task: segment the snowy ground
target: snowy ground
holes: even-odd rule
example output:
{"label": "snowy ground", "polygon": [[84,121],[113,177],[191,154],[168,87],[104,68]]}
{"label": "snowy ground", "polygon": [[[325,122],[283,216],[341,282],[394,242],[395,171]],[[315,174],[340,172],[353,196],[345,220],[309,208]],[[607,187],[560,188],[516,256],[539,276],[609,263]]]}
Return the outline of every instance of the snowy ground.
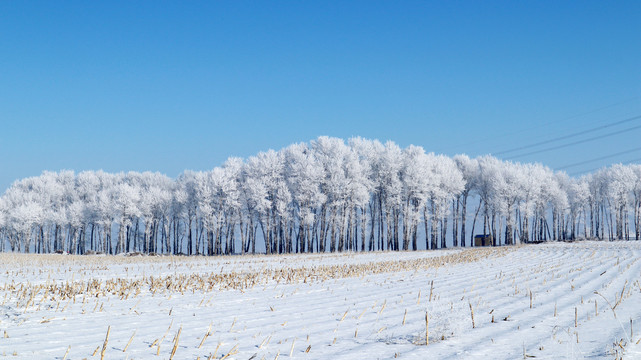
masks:
{"label": "snowy ground", "polygon": [[[285,358],[314,359],[427,359],[489,358],[493,359],[538,358],[641,358],[641,242],[586,242],[483,249],[418,252],[291,256],[203,257],[127,257],[0,254],[0,358],[43,359],[100,359],[104,347],[104,359],[169,359],[174,351],[174,359],[266,359]],[[426,311],[429,319],[429,343],[426,347]]]}

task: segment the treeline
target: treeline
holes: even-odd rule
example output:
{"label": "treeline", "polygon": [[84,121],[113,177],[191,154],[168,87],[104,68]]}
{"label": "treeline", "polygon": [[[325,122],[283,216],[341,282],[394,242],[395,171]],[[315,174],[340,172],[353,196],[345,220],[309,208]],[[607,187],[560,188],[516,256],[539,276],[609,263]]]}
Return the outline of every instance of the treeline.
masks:
{"label": "treeline", "polygon": [[266,151],[247,159],[231,158],[222,166],[206,172],[186,171],[175,180],[159,173],[135,172],[113,174],[100,171],[87,171],[76,174],[72,171],[50,172],[17,181],[0,198],[0,250],[37,253],[68,252],[74,254],[97,252],[112,254],[127,252],[174,254],[300,253],[315,252],[431,249],[472,245],[474,233],[490,234],[494,245],[581,238],[618,239],[639,239],[641,214],[641,165],[615,165],[577,179],[540,165],[508,162],[489,156],[472,159],[464,155],[451,157],[424,152],[422,147],[412,146],[402,149],[395,143],[353,138],[346,142],[337,138],[321,137],[309,143],[294,144],[279,151]]}

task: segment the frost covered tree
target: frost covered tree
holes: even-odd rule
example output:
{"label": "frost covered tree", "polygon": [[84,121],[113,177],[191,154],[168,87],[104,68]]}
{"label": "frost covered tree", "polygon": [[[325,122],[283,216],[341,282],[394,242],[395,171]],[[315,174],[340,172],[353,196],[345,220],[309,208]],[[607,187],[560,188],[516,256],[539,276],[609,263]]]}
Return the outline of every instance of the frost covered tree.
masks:
{"label": "frost covered tree", "polygon": [[587,238],[589,235],[587,229],[588,222],[587,217],[589,213],[589,199],[590,195],[588,183],[585,178],[575,179],[569,178],[565,183],[564,190],[567,195],[569,211],[569,238],[573,240],[579,237],[581,220],[583,217],[583,237]]}
{"label": "frost covered tree", "polygon": [[[610,213],[614,212],[614,224],[615,229],[614,234],[614,238],[619,239],[629,239],[629,205],[630,201],[633,196],[633,191],[636,182],[635,178],[635,174],[632,168],[628,166],[624,166],[620,164],[616,164],[607,170],[608,178],[607,198],[612,211]],[[610,223],[612,224],[612,220],[610,215]]]}
{"label": "frost covered tree", "polygon": [[[465,184],[463,189],[457,200],[456,209],[457,213],[460,208],[460,245],[465,248],[466,238],[467,202],[470,195],[473,190],[476,189],[476,181],[478,178],[478,159],[471,159],[466,155],[458,155],[453,158],[458,168],[462,175],[464,183]],[[456,234],[454,231],[454,238],[455,236],[454,244],[456,247]],[[457,217],[455,222],[458,223],[458,217]]]}
{"label": "frost covered tree", "polygon": [[[368,199],[361,219],[361,250],[366,250],[373,251],[377,245],[382,243],[382,225],[379,226],[382,216],[382,211],[379,211],[381,205],[380,198],[380,192],[377,188],[376,177],[376,166],[377,154],[383,151],[383,146],[379,141],[360,138],[360,137],[349,139],[349,145],[354,153],[359,164],[364,178],[364,185],[368,192]],[[375,238],[378,230],[379,237]],[[365,235],[368,231],[369,235]]]}
{"label": "frost covered tree", "polygon": [[314,248],[314,238],[318,224],[317,219],[319,215],[320,207],[327,201],[327,196],[321,192],[321,185],[324,175],[323,168],[312,150],[305,144],[293,144],[284,150],[287,177],[286,180],[292,196],[293,206],[293,216],[298,224],[295,237],[295,252],[313,252]]}
{"label": "frost covered tree", "polygon": [[377,144],[373,144],[374,156],[372,163],[372,180],[377,203],[376,208],[378,219],[378,249],[399,250],[398,242],[402,184],[400,180],[400,174],[402,162],[402,153],[400,147],[389,140],[385,145]]}
{"label": "frost covered tree", "polygon": [[127,175],[121,173],[117,177],[117,184],[110,189],[110,198],[112,201],[119,219],[118,238],[115,254],[127,251],[127,246],[129,246],[131,239],[131,229],[134,219],[140,215],[139,201],[140,195],[139,191],[129,182],[134,175],[131,173]]}
{"label": "frost covered tree", "polygon": [[641,174],[641,165],[637,164],[633,164],[629,166],[634,174],[634,183],[632,186],[632,195],[633,201],[634,217],[635,239],[638,240],[641,238]]}
{"label": "frost covered tree", "polygon": [[321,192],[325,195],[326,201],[321,205],[320,214],[320,226],[319,251],[323,252],[326,246],[326,242],[329,241],[329,251],[333,252],[337,250],[341,251],[344,245],[344,232],[346,225],[346,215],[348,204],[349,184],[349,180],[346,173],[346,157],[348,156],[349,150],[342,139],[325,137],[321,137],[311,143],[312,148],[323,170],[324,175],[320,182],[320,186]]}
{"label": "frost covered tree", "polygon": [[401,181],[403,185],[403,189],[402,193],[403,199],[402,203],[403,207],[403,250],[408,250],[410,247],[410,240],[412,250],[418,249],[418,226],[421,219],[422,211],[426,205],[430,189],[430,161],[423,148],[416,146],[410,146],[403,151],[403,160],[401,174]]}
{"label": "frost covered tree", "polygon": [[[245,159],[231,158],[221,166],[207,171],[185,171],[176,179],[150,172],[107,173],[102,171],[84,171],[77,174],[72,171],[44,172],[39,176],[17,180],[0,198],[0,250],[37,253],[66,252],[74,254],[101,252],[111,254],[128,252],[219,255],[251,252],[280,253],[393,250],[416,250],[424,248],[418,237],[424,236],[426,249],[466,246],[468,234],[473,238],[478,221],[482,221],[484,234],[491,234],[495,245],[508,245],[520,242],[565,240],[579,238],[620,239],[641,238],[641,165],[614,165],[577,179],[539,164],[514,163],[487,156],[472,159],[465,155],[450,157],[429,153],[417,146],[400,147],[394,143],[360,138],[344,139],[320,137],[308,143],[293,144],[279,151],[270,150]],[[475,208],[473,219],[468,217],[468,208]]]}
{"label": "frost covered tree", "polygon": [[289,217],[288,208],[291,196],[286,184],[284,170],[284,158],[281,153],[270,150],[249,158],[245,170],[246,181],[245,186],[245,193],[250,199],[255,217],[261,229],[267,254],[282,252],[288,236],[287,228]]}

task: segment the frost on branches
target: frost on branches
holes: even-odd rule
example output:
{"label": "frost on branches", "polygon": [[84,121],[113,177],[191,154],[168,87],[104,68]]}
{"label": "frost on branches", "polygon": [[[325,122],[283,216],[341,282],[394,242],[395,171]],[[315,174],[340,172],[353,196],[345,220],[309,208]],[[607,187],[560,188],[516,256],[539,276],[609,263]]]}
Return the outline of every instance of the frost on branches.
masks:
{"label": "frost on branches", "polygon": [[247,159],[231,158],[222,166],[206,172],[186,171],[175,180],[159,173],[133,172],[112,174],[101,171],[87,171],[76,174],[72,171],[46,172],[39,176],[16,181],[0,199],[0,251],[48,253],[132,253],[180,254],[287,253],[430,249],[473,245],[473,234],[488,234],[494,245],[507,245],[534,241],[571,240],[579,238],[617,239],[639,239],[641,218],[641,165],[616,165],[579,178],[572,178],[541,165],[508,162],[489,156],[472,159],[465,155],[450,157],[425,152],[422,147],[412,145],[402,150],[396,143],[356,138],[346,141],[336,138],[321,137],[309,143],[294,144],[279,151],[262,152]]}

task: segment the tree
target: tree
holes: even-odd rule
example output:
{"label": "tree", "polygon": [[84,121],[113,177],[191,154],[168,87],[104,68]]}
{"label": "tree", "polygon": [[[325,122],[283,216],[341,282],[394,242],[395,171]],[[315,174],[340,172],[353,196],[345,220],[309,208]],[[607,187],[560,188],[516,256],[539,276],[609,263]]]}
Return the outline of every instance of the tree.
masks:
{"label": "tree", "polygon": [[295,248],[295,252],[313,252],[313,238],[312,234],[316,232],[317,216],[320,206],[327,201],[327,196],[321,192],[321,185],[324,175],[322,164],[317,159],[314,152],[305,144],[295,144],[288,147],[284,150],[287,178],[286,176],[287,185],[292,195],[293,207],[292,205],[293,212],[292,217],[296,218],[299,225],[297,231]]}
{"label": "tree", "polygon": [[49,172],[16,181],[0,198],[0,250],[43,253],[66,252],[81,254],[91,251],[114,253],[129,252],[218,255],[261,251],[256,242],[262,237],[265,253],[273,253],[418,249],[418,238],[423,221],[426,248],[466,245],[468,202],[478,203],[472,223],[472,237],[480,213],[483,220],[484,233],[492,235],[495,245],[521,242],[574,239],[581,236],[614,239],[630,239],[633,225],[636,239],[641,238],[641,165],[614,165],[577,179],[538,164],[524,164],[508,162],[489,156],[472,159],[465,155],[450,157],[428,153],[421,147],[412,146],[402,149],[391,141],[385,143],[356,137],[346,141],[338,138],[320,137],[308,143],[293,144],[279,151],[269,150],[246,159],[231,158],[221,166],[202,172],[186,171],[175,180],[159,173],[133,172],[112,174],[101,171],[86,171],[76,174],[72,171]]}
{"label": "tree", "polygon": [[417,249],[418,226],[421,218],[421,212],[426,204],[430,189],[430,165],[429,158],[425,153],[423,147],[414,146],[410,146],[403,151],[403,160],[401,174],[401,180],[403,187],[403,250],[408,250],[411,239],[412,251]]}
{"label": "tree", "polygon": [[[479,168],[477,159],[471,159],[466,155],[456,155],[454,158],[458,168],[462,175],[465,184],[463,189],[457,200],[457,205],[456,207],[458,210],[460,205],[460,225],[461,223],[460,245],[465,248],[466,234],[466,226],[467,204],[469,196],[476,186],[476,182],[478,175]],[[454,244],[456,247],[456,242]]]}
{"label": "tree", "polygon": [[609,179],[607,186],[607,195],[609,203],[611,206],[611,212],[614,211],[615,215],[616,228],[615,239],[629,239],[629,225],[628,221],[629,217],[628,212],[630,200],[636,181],[637,181],[633,170],[629,167],[621,164],[614,164],[608,171]]}

